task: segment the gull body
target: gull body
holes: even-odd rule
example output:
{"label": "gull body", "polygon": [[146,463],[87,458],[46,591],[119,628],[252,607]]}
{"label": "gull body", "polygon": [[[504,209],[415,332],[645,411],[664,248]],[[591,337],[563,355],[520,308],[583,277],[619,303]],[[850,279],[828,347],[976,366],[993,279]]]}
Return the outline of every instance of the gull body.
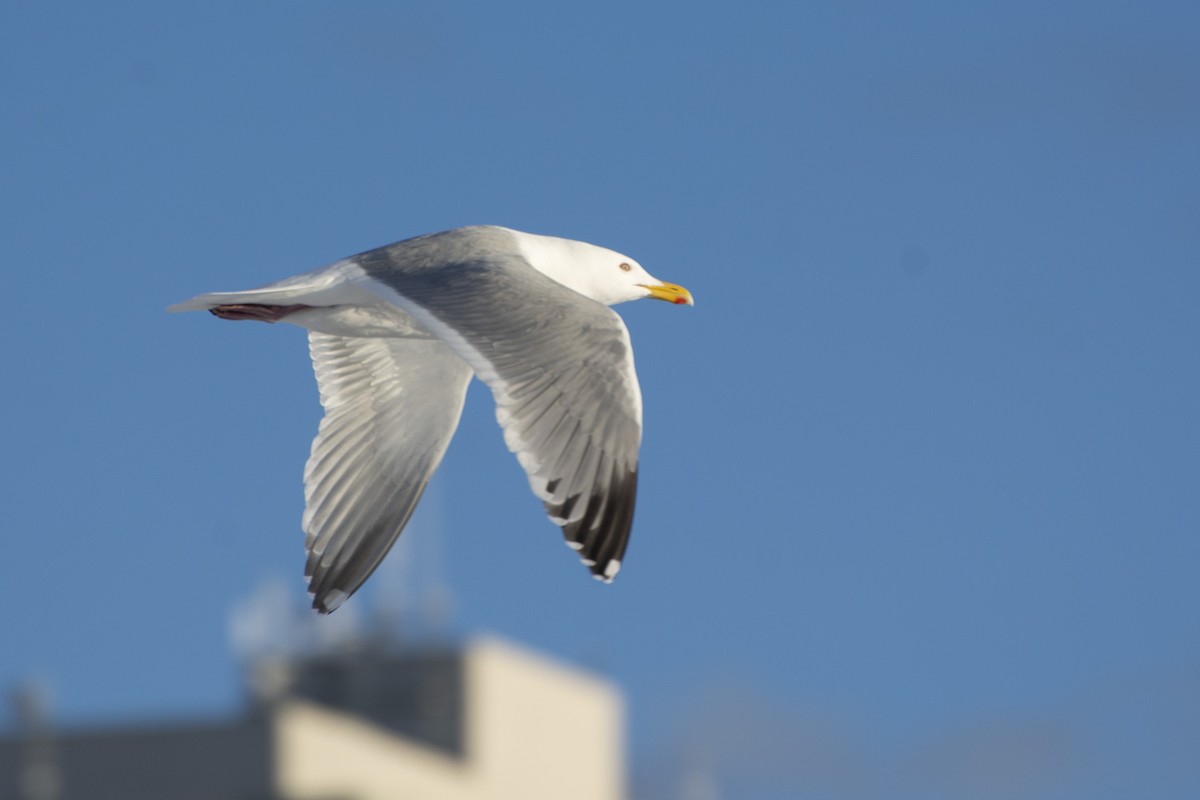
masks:
{"label": "gull body", "polygon": [[291,323],[307,329],[324,414],[305,469],[307,575],[315,609],[327,613],[337,608],[370,576],[401,533],[458,425],[468,381],[475,375],[491,389],[506,442],[527,474],[533,492],[594,576],[608,583],[618,574],[628,541],[636,493],[642,405],[627,328],[608,305],[648,297],[691,306],[693,298],[684,288],[654,279],[634,259],[596,245],[491,226],[472,226],[414,238],[352,256],[316,270],[248,291],[205,294],[171,307],[170,311],[207,310],[224,319]]}

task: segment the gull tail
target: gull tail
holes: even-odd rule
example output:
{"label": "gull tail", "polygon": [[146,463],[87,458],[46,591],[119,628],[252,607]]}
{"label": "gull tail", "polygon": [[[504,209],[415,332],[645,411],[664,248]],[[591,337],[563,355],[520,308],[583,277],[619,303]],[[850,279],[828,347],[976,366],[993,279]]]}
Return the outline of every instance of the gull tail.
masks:
{"label": "gull tail", "polygon": [[288,306],[292,305],[329,306],[362,302],[364,290],[352,282],[349,270],[353,265],[348,261],[341,261],[323,268],[245,291],[205,293],[168,307],[168,312],[202,311],[225,305],[246,304]]}

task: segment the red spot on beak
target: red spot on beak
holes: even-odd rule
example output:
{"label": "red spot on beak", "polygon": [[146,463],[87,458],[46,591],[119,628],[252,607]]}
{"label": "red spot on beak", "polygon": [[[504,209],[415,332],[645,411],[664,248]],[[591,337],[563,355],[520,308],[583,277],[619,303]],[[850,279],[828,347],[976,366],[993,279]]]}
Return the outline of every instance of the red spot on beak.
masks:
{"label": "red spot on beak", "polygon": [[678,297],[673,300],[674,305],[675,304],[686,304],[687,302],[685,298],[681,297]]}

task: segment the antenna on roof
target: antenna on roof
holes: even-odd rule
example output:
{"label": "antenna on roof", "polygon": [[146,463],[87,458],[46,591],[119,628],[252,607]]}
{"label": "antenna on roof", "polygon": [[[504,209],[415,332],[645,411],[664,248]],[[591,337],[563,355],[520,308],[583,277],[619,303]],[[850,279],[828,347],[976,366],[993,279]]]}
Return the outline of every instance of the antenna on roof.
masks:
{"label": "antenna on roof", "polygon": [[443,638],[447,633],[453,609],[453,598],[445,573],[443,553],[445,534],[443,494],[440,481],[436,478],[431,483],[407,528],[375,574],[374,626],[382,639],[435,640]]}
{"label": "antenna on roof", "polygon": [[[266,578],[230,611],[229,624],[230,645],[240,660],[256,667],[293,661],[298,657],[322,653],[353,651],[371,647],[390,648],[400,643],[435,642],[446,637],[452,613],[452,595],[444,571],[443,552],[444,531],[441,490],[435,479],[406,530],[370,580],[366,590],[330,615],[321,616],[305,608],[298,578],[288,582],[276,576]],[[365,626],[360,624],[366,607],[371,610]]]}

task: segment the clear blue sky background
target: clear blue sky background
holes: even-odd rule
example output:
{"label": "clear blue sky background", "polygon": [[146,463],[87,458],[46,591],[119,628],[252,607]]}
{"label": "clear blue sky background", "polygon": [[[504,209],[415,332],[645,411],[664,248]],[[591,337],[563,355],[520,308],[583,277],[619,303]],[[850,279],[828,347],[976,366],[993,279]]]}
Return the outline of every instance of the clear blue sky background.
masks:
{"label": "clear blue sky background", "polygon": [[702,797],[706,786],[728,797],[1193,798],[1200,790],[1200,6],[1193,2],[815,3],[16,2],[0,6],[0,261],[5,290],[0,685],[39,675],[52,682],[59,719],[75,721],[236,708],[241,685],[227,634],[230,613],[268,576],[282,576],[301,603],[300,473],[320,412],[301,330],[165,315],[164,306],[202,291],[243,289],[401,238],[469,223],[493,223],[607,244],[694,291],[695,310],[645,303],[621,307],[635,340],[647,411],[639,507],[627,568],[610,588],[590,580],[546,520],[495,426],[490,397],[476,386],[422,522],[454,598],[456,631],[490,630],[608,671],[627,689],[639,789],[646,798]]}

